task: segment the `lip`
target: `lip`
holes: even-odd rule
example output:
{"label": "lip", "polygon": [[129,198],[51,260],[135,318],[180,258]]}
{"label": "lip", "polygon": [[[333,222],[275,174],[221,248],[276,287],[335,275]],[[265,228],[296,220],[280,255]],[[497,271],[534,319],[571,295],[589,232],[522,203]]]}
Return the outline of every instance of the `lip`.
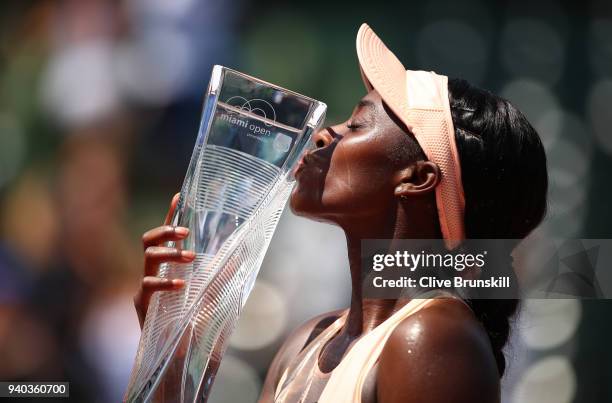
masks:
{"label": "lip", "polygon": [[298,163],[294,171],[294,176],[297,177],[304,169],[306,165],[306,162],[304,162],[304,158],[302,157]]}

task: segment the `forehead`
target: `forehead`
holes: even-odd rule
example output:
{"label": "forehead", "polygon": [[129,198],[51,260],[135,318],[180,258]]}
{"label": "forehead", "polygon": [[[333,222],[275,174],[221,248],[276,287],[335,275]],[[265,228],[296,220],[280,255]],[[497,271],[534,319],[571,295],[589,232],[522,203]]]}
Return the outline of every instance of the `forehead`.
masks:
{"label": "forehead", "polygon": [[363,110],[368,110],[371,116],[378,121],[388,122],[400,128],[404,133],[410,133],[410,131],[402,121],[395,114],[385,102],[377,91],[373,89],[362,98],[357,105],[355,112]]}

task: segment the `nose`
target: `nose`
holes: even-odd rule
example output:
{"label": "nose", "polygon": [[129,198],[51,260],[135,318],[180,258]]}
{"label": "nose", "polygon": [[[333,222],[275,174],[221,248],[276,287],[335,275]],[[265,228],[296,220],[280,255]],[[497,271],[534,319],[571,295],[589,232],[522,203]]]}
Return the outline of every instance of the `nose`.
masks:
{"label": "nose", "polygon": [[312,140],[316,147],[317,148],[322,148],[328,145],[333,141],[334,137],[332,134],[331,128],[327,127],[323,129],[314,134]]}

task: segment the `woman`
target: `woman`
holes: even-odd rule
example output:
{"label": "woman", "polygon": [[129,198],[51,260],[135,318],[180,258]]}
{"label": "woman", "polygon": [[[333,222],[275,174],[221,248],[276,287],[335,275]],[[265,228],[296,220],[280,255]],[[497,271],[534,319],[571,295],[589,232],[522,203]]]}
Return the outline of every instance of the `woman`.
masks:
{"label": "woman", "polygon": [[[509,318],[517,308],[517,299],[463,301],[458,297],[412,300],[368,299],[363,296],[360,244],[362,239],[444,239],[449,249],[457,247],[464,238],[522,239],[542,221],[546,207],[547,179],[545,152],[537,134],[522,114],[509,102],[465,82],[426,72],[407,71],[365,23],[358,32],[357,49],[361,71],[369,93],[360,100],[347,122],[326,128],[313,136],[316,148],[305,155],[296,171],[296,185],[290,201],[294,213],[340,226],[346,234],[352,284],[350,308],[321,315],[303,324],[285,342],[271,364],[261,396],[260,402],[486,402],[500,402],[500,379],[505,369],[503,349],[509,334]],[[161,247],[162,242],[184,238],[188,230],[165,226],[147,232],[143,239],[146,250],[145,276],[136,304],[141,322],[152,292],[181,289],[182,281],[154,278],[157,266],[164,261],[191,261],[192,252]],[[507,267],[497,268],[512,277],[513,271],[509,257]]]}

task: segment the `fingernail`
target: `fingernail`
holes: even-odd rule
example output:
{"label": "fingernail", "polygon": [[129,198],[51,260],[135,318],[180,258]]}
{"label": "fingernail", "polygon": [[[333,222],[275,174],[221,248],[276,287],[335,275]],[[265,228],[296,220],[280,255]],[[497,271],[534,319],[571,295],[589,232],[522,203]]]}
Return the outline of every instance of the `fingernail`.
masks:
{"label": "fingernail", "polygon": [[180,279],[175,279],[171,280],[173,286],[177,286],[182,285],[184,284],[184,280]]}
{"label": "fingernail", "polygon": [[195,253],[192,251],[187,250],[183,250],[182,249],[181,254],[182,259],[186,260],[190,260],[194,258],[195,257]]}
{"label": "fingernail", "polygon": [[189,231],[189,229],[184,227],[175,227],[175,229],[174,230],[176,235],[184,237],[188,235]]}

